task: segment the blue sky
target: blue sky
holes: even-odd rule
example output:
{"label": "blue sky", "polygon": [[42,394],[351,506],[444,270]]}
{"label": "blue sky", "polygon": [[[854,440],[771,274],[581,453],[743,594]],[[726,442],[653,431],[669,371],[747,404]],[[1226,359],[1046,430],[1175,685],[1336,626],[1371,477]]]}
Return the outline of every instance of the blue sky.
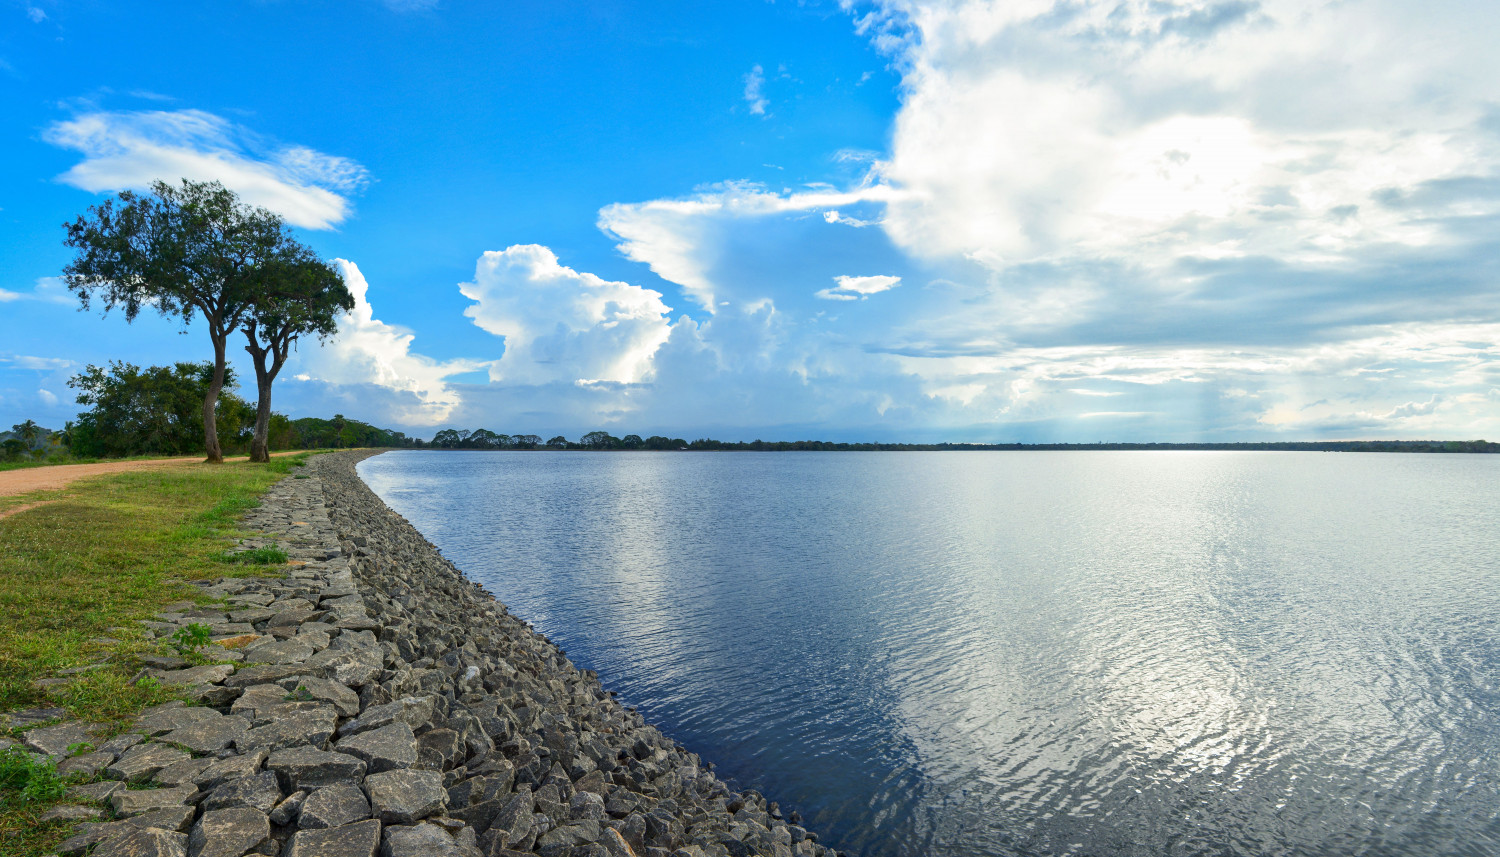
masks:
{"label": "blue sky", "polygon": [[275,407],[294,416],[344,414],[425,436],[447,426],[575,436],[591,429],[693,437],[1037,441],[1500,437],[1500,186],[1499,21],[1487,3],[1084,0],[649,3],[271,2],[193,3],[0,2],[0,425],[29,418],[56,427],[77,412],[66,380],[87,364],[205,359],[202,328],[80,312],[57,278],[68,259],[60,225],[113,192],[161,178],[216,179],[287,218],[306,242],[340,265],[360,301],[329,344],[304,343],[276,387]]}

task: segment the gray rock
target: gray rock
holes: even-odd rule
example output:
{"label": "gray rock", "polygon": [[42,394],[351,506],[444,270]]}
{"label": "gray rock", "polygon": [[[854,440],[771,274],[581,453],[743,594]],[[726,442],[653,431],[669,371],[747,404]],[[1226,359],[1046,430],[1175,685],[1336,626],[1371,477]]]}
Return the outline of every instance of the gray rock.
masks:
{"label": "gray rock", "polygon": [[299,830],[291,839],[282,857],[373,857],[381,839],[381,823],[376,820],[368,820],[334,828],[315,830]]}
{"label": "gray rock", "polygon": [[154,828],[140,828],[127,825],[120,832],[101,841],[92,853],[96,857],[187,857],[187,837],[181,833]]}
{"label": "gray rock", "polygon": [[163,744],[150,743],[138,745],[130,749],[118,760],[107,767],[105,773],[108,777],[129,782],[145,782],[164,768],[191,758],[186,752]]}
{"label": "gray rock", "polygon": [[323,751],[308,747],[296,747],[277,751],[269,756],[266,761],[267,769],[275,773],[288,791],[315,789],[340,782],[356,781],[365,776],[368,767],[363,760],[341,753]]}
{"label": "gray rock", "polygon": [[371,808],[363,789],[351,782],[346,782],[323,787],[312,793],[303,803],[299,825],[302,829],[316,829],[337,827],[369,818],[371,814]]}
{"label": "gray rock", "polygon": [[196,813],[196,808],[190,805],[185,805],[166,808],[149,812],[127,819],[126,823],[139,827],[153,827],[165,830],[172,830],[185,833],[189,828]]}
{"label": "gray rock", "polygon": [[115,758],[114,754],[102,751],[89,753],[65,759],[59,763],[57,768],[58,774],[64,777],[75,774],[90,776],[100,772],[111,764]]}
{"label": "gray rock", "polygon": [[364,759],[371,774],[411,767],[418,759],[417,740],[410,726],[403,722],[396,722],[387,726],[343,738],[337,743],[336,750]]}
{"label": "gray rock", "polygon": [[434,823],[423,823],[413,826],[403,826],[385,827],[380,857],[481,857],[479,850],[471,845],[461,846],[446,829]]}
{"label": "gray rock", "polygon": [[276,682],[246,686],[243,692],[232,704],[230,710],[231,714],[244,716],[254,721],[258,719],[257,712],[279,706],[288,701],[288,691]]}
{"label": "gray rock", "polygon": [[103,814],[101,809],[95,807],[66,804],[60,804],[44,812],[39,818],[40,822],[62,821],[77,822],[98,820]]}
{"label": "gray rock", "polygon": [[174,730],[161,736],[158,740],[182,746],[194,752],[208,754],[215,753],[229,746],[250,730],[250,723],[243,718],[234,716],[221,716],[215,719],[205,719]]}
{"label": "gray rock", "polygon": [[257,773],[267,758],[268,752],[262,748],[246,753],[227,757],[213,761],[192,779],[200,788],[211,789],[229,780],[237,779]]}
{"label": "gray rock", "polygon": [[257,848],[270,838],[270,823],[267,815],[251,808],[239,807],[205,812],[192,829],[189,840],[190,857],[240,857]]}
{"label": "gray rock", "polygon": [[14,728],[23,728],[34,724],[61,719],[68,716],[68,710],[61,708],[53,707],[28,709],[7,714],[0,714],[0,725],[7,729]]}
{"label": "gray rock", "polygon": [[637,857],[637,853],[618,831],[607,827],[602,830],[598,843],[604,847],[606,854],[610,857]]}
{"label": "gray rock", "polygon": [[249,664],[297,664],[305,661],[316,653],[314,646],[309,641],[296,637],[285,640],[261,643],[244,649],[245,662]]}
{"label": "gray rock", "polygon": [[262,747],[272,751],[284,748],[307,746],[323,749],[335,730],[336,715],[332,706],[310,711],[300,711],[271,723],[250,730],[235,740],[234,746],[242,752]]}
{"label": "gray rock", "polygon": [[142,790],[119,789],[110,796],[109,803],[117,816],[128,817],[163,809],[180,807],[197,795],[197,789],[192,786],[181,786],[173,788]]}
{"label": "gray rock", "polygon": [[196,778],[212,763],[212,759],[187,759],[165,767],[152,778],[158,784],[171,787],[194,783]]}
{"label": "gray rock", "polygon": [[99,746],[99,751],[110,753],[117,759],[124,753],[144,740],[144,736],[137,732],[126,732],[109,739]]}
{"label": "gray rock", "polygon": [[290,693],[297,693],[300,688],[315,700],[333,705],[340,717],[354,717],[360,713],[359,696],[348,687],[332,680],[305,675],[298,675],[283,680],[278,683]]}
{"label": "gray rock", "polygon": [[383,670],[383,656],[379,650],[329,648],[311,657],[305,662],[306,672],[327,678],[351,688],[361,687],[378,677]]}
{"label": "gray rock", "polygon": [[420,762],[417,767],[435,770],[451,770],[461,761],[464,747],[459,734],[454,730],[446,728],[429,730],[419,738],[418,749]]}
{"label": "gray rock", "polygon": [[284,798],[273,810],[270,815],[271,823],[279,827],[286,827],[295,824],[300,815],[302,807],[309,794],[305,791],[298,790]]}
{"label": "gray rock", "polygon": [[387,704],[369,708],[356,719],[345,724],[339,731],[340,735],[352,734],[386,726],[398,721],[405,723],[414,730],[423,726],[431,720],[435,710],[436,700],[430,696],[408,696]]}
{"label": "gray rock", "polygon": [[574,794],[569,803],[569,816],[573,819],[592,819],[598,821],[602,821],[607,818],[604,800],[600,795],[590,792],[581,791]]}
{"label": "gray rock", "polygon": [[246,807],[268,814],[284,798],[275,773],[269,771],[262,772],[225,782],[214,789],[202,803],[203,810],[213,810]]}
{"label": "gray rock", "polygon": [[234,667],[229,665],[208,665],[179,670],[159,671],[155,673],[162,682],[169,685],[188,686],[221,683],[234,672]]}
{"label": "gray rock", "polygon": [[184,706],[178,702],[147,709],[136,719],[133,730],[150,737],[155,737],[200,721],[217,719],[222,716],[219,712],[206,708]]}
{"label": "gray rock", "polygon": [[442,775],[436,771],[393,770],[369,775],[365,781],[365,789],[376,817],[386,824],[410,824],[439,812],[446,806],[448,797],[442,783]]}
{"label": "gray rock", "polygon": [[71,722],[52,726],[32,729],[24,733],[22,737],[23,744],[31,750],[52,757],[64,757],[69,755],[69,746],[85,744],[92,748],[97,741],[91,730],[97,727],[77,722]]}
{"label": "gray rock", "polygon": [[119,781],[105,781],[68,787],[67,796],[72,799],[102,802],[106,801],[116,791],[124,787]]}

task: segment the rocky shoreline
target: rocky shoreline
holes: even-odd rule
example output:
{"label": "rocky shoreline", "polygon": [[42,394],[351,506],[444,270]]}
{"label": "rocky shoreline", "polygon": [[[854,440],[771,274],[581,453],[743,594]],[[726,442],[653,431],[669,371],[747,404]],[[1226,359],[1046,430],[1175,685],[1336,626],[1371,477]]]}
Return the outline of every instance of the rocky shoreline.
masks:
{"label": "rocky shoreline", "polygon": [[115,820],[89,822],[59,849],[63,854],[152,855],[307,857],[516,857],[525,853],[561,857],[836,857],[816,837],[756,792],[734,792],[700,760],[613,699],[591,671],[579,671],[558,649],[468,578],[360,481],[354,466],[372,452],[344,452],[312,457],[303,472],[274,486],[244,525],[267,536],[237,546],[241,551],[276,544],[293,559],[286,578],[229,578],[201,585],[206,595],[226,600],[226,607],[177,604],[146,626],[163,639],[194,623],[208,625],[214,642],[203,651],[216,664],[198,667],[160,658],[152,675],[185,688],[201,705],[171,704],[144,712],[132,730],[80,755],[67,755],[90,735],[88,724],[69,723],[26,732],[28,747],[61,760],[60,772],[102,773],[106,780],[74,788],[74,795],[108,803]]}

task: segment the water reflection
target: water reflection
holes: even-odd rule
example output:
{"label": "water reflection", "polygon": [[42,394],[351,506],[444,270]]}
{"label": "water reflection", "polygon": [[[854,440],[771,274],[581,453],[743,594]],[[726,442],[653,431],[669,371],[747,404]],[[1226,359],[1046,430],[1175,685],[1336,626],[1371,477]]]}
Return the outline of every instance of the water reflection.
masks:
{"label": "water reflection", "polygon": [[720,771],[799,808],[836,846],[866,855],[1173,854],[1480,854],[1500,850],[1500,792],[1493,761],[1500,746],[1500,648],[1493,630],[1500,582],[1500,460],[1485,457],[1211,453],[947,454],[620,454],[392,453],[363,463],[365,479],[465,569],[680,740],[720,764]]}

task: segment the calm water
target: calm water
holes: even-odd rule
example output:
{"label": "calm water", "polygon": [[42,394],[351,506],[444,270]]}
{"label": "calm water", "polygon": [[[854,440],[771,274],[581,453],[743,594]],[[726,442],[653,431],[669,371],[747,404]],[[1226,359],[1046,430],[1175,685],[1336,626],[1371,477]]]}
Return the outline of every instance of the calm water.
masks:
{"label": "calm water", "polygon": [[1500,841],[1500,456],[1177,452],[987,453],[393,453],[362,463],[364,479],[454,561],[680,741],[719,765],[718,772],[801,811],[828,844],[862,855],[1497,855]]}

